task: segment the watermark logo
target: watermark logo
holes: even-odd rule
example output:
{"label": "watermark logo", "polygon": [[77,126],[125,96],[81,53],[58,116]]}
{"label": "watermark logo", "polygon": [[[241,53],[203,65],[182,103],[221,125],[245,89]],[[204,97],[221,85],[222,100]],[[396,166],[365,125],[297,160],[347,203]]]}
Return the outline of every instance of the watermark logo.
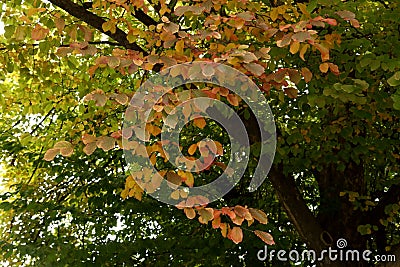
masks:
{"label": "watermark logo", "polygon": [[[245,75],[239,71],[228,66],[216,63],[204,62],[194,62],[174,66],[164,70],[148,79],[133,96],[125,113],[123,128],[123,142],[124,156],[132,175],[139,186],[147,193],[162,202],[185,207],[193,206],[194,201],[183,201],[170,196],[175,192],[180,192],[179,196],[187,199],[195,197],[200,204],[206,204],[223,197],[236,185],[243,175],[246,169],[250,155],[249,136],[241,119],[232,107],[217,99],[209,96],[198,90],[193,90],[189,95],[187,90],[182,90],[171,94],[172,90],[190,84],[206,84],[228,89],[242,99],[255,115],[261,135],[261,146],[259,160],[249,186],[249,191],[254,191],[262,184],[268,173],[272,164],[275,153],[276,140],[275,125],[272,112],[265,98],[257,86]],[[205,185],[190,187],[184,187],[172,182],[176,178],[165,179],[161,172],[154,167],[155,159],[148,155],[146,148],[151,142],[151,136],[155,129],[150,125],[158,119],[154,117],[155,111],[161,111],[166,116],[162,118],[161,140],[157,143],[162,145],[162,149],[157,148],[169,162],[177,172],[198,172],[208,168],[215,158],[218,143],[206,138],[201,141],[201,146],[208,149],[200,149],[201,157],[195,160],[190,160],[182,154],[179,142],[180,133],[188,122],[200,117],[212,119],[218,123],[229,135],[230,147],[230,159],[223,173],[216,179]],[[173,102],[179,103],[173,108],[169,105]]]}
{"label": "watermark logo", "polygon": [[328,249],[323,250],[319,253],[313,250],[302,250],[304,251],[292,250],[288,251],[284,250],[275,250],[273,249],[269,251],[267,245],[264,246],[264,249],[259,250],[257,254],[258,260],[263,261],[272,261],[275,259],[283,262],[290,261],[294,263],[302,263],[306,261],[313,263],[317,262],[322,262],[327,260],[331,261],[350,262],[358,262],[362,261],[373,262],[395,262],[396,258],[395,255],[373,255],[373,252],[370,250],[365,250],[361,251],[353,249],[345,249],[348,245],[346,239],[341,238],[336,241],[336,248],[329,247]]}

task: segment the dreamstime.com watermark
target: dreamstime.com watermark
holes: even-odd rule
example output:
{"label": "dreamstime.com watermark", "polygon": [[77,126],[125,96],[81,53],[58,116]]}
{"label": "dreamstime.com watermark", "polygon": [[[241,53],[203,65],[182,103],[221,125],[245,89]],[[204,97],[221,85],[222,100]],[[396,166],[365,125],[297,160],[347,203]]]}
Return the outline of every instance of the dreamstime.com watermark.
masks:
{"label": "dreamstime.com watermark", "polygon": [[313,250],[302,250],[304,251],[292,250],[289,251],[285,250],[270,250],[269,252],[266,244],[263,249],[259,250],[257,254],[258,260],[263,261],[271,261],[275,259],[279,261],[285,262],[289,261],[293,263],[302,263],[306,261],[313,263],[317,262],[322,262],[326,260],[332,261],[347,262],[358,262],[362,261],[373,262],[396,262],[396,256],[388,254],[386,255],[373,255],[373,252],[370,250],[365,250],[361,251],[353,249],[345,249],[347,246],[347,241],[343,238],[339,238],[336,243],[336,248],[329,247],[328,249],[323,250],[319,253]]}

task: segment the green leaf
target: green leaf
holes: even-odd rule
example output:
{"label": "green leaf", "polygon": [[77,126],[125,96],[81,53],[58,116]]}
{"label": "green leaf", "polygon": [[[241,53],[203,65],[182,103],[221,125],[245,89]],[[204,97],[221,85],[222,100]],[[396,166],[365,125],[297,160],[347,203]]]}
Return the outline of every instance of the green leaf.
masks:
{"label": "green leaf", "polygon": [[391,86],[396,86],[400,85],[400,71],[397,71],[394,75],[387,80],[388,84]]}

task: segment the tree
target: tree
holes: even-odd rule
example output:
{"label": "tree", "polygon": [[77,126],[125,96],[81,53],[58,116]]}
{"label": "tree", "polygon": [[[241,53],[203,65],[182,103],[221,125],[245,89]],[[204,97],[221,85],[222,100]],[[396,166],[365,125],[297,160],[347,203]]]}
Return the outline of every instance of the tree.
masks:
{"label": "tree", "polygon": [[[349,249],[369,249],[378,254],[391,253],[400,257],[399,216],[399,140],[400,80],[398,3],[381,1],[227,1],[143,1],[101,0],[86,2],[69,0],[23,1],[14,0],[2,4],[2,16],[5,32],[1,42],[1,144],[5,184],[2,196],[2,242],[3,259],[15,264],[50,265],[142,265],[268,265],[273,266],[286,264],[276,259],[265,262],[257,261],[257,251],[266,243],[286,250],[308,248],[318,251],[334,246],[339,238],[347,239]],[[202,84],[176,88],[171,94],[171,101],[177,103],[197,94],[223,101],[237,111],[249,133],[251,157],[242,180],[230,193],[215,203],[180,210],[160,203],[146,195],[127,168],[121,148],[124,136],[121,125],[129,100],[143,83],[154,74],[176,64],[193,61],[219,62],[231,66],[249,76],[266,97],[272,110],[277,130],[276,155],[267,181],[255,192],[249,193],[247,188],[260,156],[260,133],[253,111],[234,94],[223,88]],[[185,126],[180,137],[183,155],[195,158],[213,151],[200,140],[208,136],[220,143],[213,153],[218,155],[209,169],[198,173],[178,172],[166,161],[158,142],[163,120],[168,113],[168,104],[154,107],[153,121],[147,128],[151,136],[142,151],[153,153],[152,161],[170,182],[191,186],[209,182],[224,171],[231,149],[228,136],[217,123],[200,117]],[[323,266],[355,266],[354,262],[326,262]],[[184,191],[177,191],[170,198],[186,199]],[[358,266],[370,266],[368,262],[358,262]],[[140,165],[137,174],[144,177]],[[268,224],[263,210],[269,214]]]}

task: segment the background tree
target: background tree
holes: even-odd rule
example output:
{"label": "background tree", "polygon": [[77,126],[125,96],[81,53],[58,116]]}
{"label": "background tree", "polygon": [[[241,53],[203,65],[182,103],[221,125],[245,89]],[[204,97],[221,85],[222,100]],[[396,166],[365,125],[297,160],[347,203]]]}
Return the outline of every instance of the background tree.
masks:
{"label": "background tree", "polygon": [[[0,37],[0,78],[2,174],[4,180],[1,208],[2,258],[12,265],[168,265],[250,265],[282,266],[287,263],[276,261],[258,262],[256,255],[265,242],[287,250],[306,246],[319,251],[334,244],[338,238],[346,238],[349,248],[374,250],[376,254],[391,253],[400,257],[399,222],[399,140],[400,80],[398,3],[381,1],[234,1],[145,1],[100,0],[89,2],[66,0],[51,1],[15,0],[1,3],[1,19],[4,23],[4,36]],[[237,110],[250,133],[252,157],[245,176],[232,192],[218,202],[202,208],[181,210],[161,204],[144,195],[128,174],[121,149],[121,129],[122,115],[133,92],[152,74],[175,64],[199,60],[218,62],[232,66],[250,76],[270,101],[277,127],[277,151],[268,181],[254,193],[249,193],[247,187],[259,155],[259,138],[253,114],[236,96],[225,90],[200,86],[183,89],[193,94],[197,91],[225,102]],[[208,172],[196,174],[193,181],[197,184],[217,176],[228,159],[229,143],[226,135],[216,123],[198,120],[186,126],[181,136],[184,154],[196,157],[200,151],[188,151],[196,141],[193,136],[218,138],[223,147],[217,163]],[[345,266],[346,263],[325,262],[323,266]],[[157,128],[153,128],[152,140],[157,140]],[[157,151],[157,146],[149,146],[149,151]],[[360,267],[371,263],[359,262]],[[264,212],[269,214],[268,225]]]}

